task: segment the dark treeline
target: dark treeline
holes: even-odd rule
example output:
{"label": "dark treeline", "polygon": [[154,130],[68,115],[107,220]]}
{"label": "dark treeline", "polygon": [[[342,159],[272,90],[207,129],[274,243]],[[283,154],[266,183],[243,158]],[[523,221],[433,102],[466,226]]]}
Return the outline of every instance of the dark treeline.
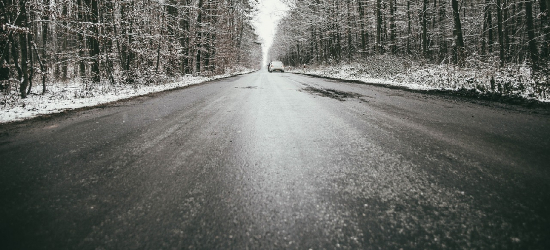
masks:
{"label": "dark treeline", "polygon": [[224,73],[240,66],[253,67],[261,60],[261,54],[255,33],[250,23],[250,13],[252,9],[248,0],[108,0],[3,0],[0,4],[0,61],[3,81],[8,78],[18,86],[22,97],[28,95],[34,78],[40,78],[45,92],[46,81],[63,81],[79,78],[91,86],[101,81],[116,83],[152,83],[160,78],[187,74],[198,75],[208,75]]}
{"label": "dark treeline", "polygon": [[306,63],[332,63],[357,61],[378,54],[391,54],[431,63],[448,63],[464,65],[465,61],[473,59],[486,62],[495,62],[498,68],[511,63],[519,64],[527,62],[535,69],[546,68],[549,51],[550,38],[549,15],[550,0],[354,0],[291,0],[294,8],[281,22],[270,56],[282,60],[288,65],[300,65]]}

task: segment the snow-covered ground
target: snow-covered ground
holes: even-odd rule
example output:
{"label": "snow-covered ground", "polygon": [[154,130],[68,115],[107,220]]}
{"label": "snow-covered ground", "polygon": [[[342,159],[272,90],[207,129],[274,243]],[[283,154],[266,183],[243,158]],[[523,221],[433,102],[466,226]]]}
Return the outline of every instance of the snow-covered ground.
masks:
{"label": "snow-covered ground", "polygon": [[518,97],[545,102],[550,102],[550,89],[548,76],[543,76],[544,80],[539,78],[535,81],[530,68],[526,65],[517,65],[505,68],[498,68],[491,65],[470,65],[466,67],[459,67],[451,65],[421,65],[402,59],[385,56],[379,56],[365,62],[359,63],[328,65],[309,65],[297,68],[288,68],[287,71],[297,73],[340,79],[396,86],[417,90],[448,90],[452,91],[463,90],[474,91],[482,95],[486,94]]}
{"label": "snow-covered ground", "polygon": [[[234,75],[248,73],[253,70],[244,70],[237,73],[220,75],[209,77],[200,77],[186,76],[171,82],[164,84],[153,84],[149,85],[137,84],[120,84],[114,85],[107,83],[103,83],[95,85],[91,88],[87,88],[80,82],[74,82],[50,84],[47,85],[47,91],[44,95],[38,94],[32,94],[23,100],[15,93],[7,94],[0,92],[0,123],[18,121],[43,115],[62,112],[68,110],[98,105],[138,96],[146,95],[152,93],[179,88],[212,80],[229,77]],[[41,91],[42,85],[33,87],[34,92]]]}
{"label": "snow-covered ground", "polygon": [[[450,65],[417,65],[403,59],[381,56],[362,63],[357,63],[333,65],[308,65],[298,68],[287,68],[287,71],[340,79],[351,80],[396,86],[419,90],[472,90],[481,94],[495,94],[509,96],[516,96],[550,103],[550,85],[537,83],[533,78],[529,67],[522,65],[500,69],[487,65],[460,68]],[[46,86],[48,90],[44,95],[32,94],[25,99],[21,99],[13,90],[11,94],[0,93],[0,123],[23,120],[41,115],[62,112],[67,110],[98,105],[147,94],[183,87],[229,76],[251,72],[253,70],[243,70],[237,73],[220,75],[212,77],[198,77],[188,76],[163,84],[117,84],[101,83],[88,88],[80,82],[57,83]],[[42,86],[34,86],[34,93],[39,92]],[[537,81],[550,82],[546,77]]]}

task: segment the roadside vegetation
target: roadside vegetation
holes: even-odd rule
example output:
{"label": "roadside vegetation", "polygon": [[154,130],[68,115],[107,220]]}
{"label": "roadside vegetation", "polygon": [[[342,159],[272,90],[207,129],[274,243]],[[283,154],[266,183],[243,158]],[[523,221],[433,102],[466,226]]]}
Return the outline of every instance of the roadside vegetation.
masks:
{"label": "roadside vegetation", "polygon": [[509,65],[504,68],[488,65],[479,66],[479,62],[468,63],[462,67],[451,64],[422,64],[411,60],[389,55],[370,56],[367,60],[350,63],[342,63],[334,65],[328,64],[309,64],[294,67],[290,66],[287,71],[298,73],[331,78],[349,80],[367,83],[401,87],[416,90],[432,90],[453,91],[457,94],[498,101],[528,103],[533,101],[550,102],[550,87],[543,81],[548,81],[547,76],[543,75],[534,76],[532,69],[529,65]]}
{"label": "roadside vegetation", "polygon": [[4,113],[8,110],[31,111],[49,103],[72,99],[76,103],[93,103],[107,95],[119,95],[119,99],[133,94],[148,93],[153,89],[163,90],[167,88],[184,86],[222,76],[253,70],[262,59],[261,48],[256,33],[249,20],[254,7],[250,1],[234,0],[221,1],[213,0],[134,0],[130,1],[66,0],[5,0],[0,3],[0,111]]}
{"label": "roadside vegetation", "polygon": [[453,90],[497,98],[521,98],[546,102],[550,101],[550,68],[548,62],[550,43],[549,0],[477,0],[471,1],[423,0],[419,1],[403,0],[348,0],[344,1],[326,0],[314,0],[298,1],[288,0],[292,10],[281,20],[269,58],[281,60],[296,71],[328,77],[396,85],[417,89],[432,89]]}

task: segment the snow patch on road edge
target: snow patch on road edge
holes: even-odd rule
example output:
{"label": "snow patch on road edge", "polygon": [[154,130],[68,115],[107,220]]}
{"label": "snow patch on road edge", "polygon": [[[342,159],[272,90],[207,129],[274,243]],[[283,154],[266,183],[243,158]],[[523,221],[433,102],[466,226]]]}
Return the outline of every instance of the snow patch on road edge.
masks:
{"label": "snow patch on road edge", "polygon": [[460,67],[452,65],[420,65],[408,60],[386,56],[379,56],[362,63],[352,63],[332,65],[305,65],[301,67],[288,67],[287,71],[295,73],[374,84],[393,86],[414,90],[468,91],[479,95],[498,96],[506,98],[523,98],[527,100],[550,103],[550,86],[544,83],[549,82],[548,75],[543,79],[536,78],[527,65],[517,65],[504,68],[497,68],[491,65],[471,65],[471,67]]}

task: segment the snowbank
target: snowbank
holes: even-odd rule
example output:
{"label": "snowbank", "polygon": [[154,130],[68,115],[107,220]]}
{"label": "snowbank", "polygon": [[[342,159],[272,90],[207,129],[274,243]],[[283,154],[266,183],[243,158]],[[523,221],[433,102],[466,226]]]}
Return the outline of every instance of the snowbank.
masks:
{"label": "snowbank", "polygon": [[377,56],[361,63],[356,63],[332,65],[307,65],[303,68],[289,68],[290,72],[314,75],[324,77],[403,87],[416,90],[426,90],[469,91],[484,95],[493,95],[523,98],[543,102],[550,102],[550,79],[544,73],[537,77],[533,75],[531,69],[526,65],[517,65],[504,68],[498,68],[492,65],[479,65],[479,62],[471,63],[465,67],[459,67],[452,65],[440,65],[420,64],[405,59],[388,56]]}
{"label": "snowbank", "polygon": [[[109,83],[100,83],[87,88],[80,82],[72,82],[51,84],[47,86],[47,91],[44,95],[32,94],[23,100],[12,90],[11,94],[0,93],[0,123],[18,121],[43,115],[62,112],[68,110],[98,105],[138,96],[179,88],[201,83],[208,81],[251,72],[253,70],[242,70],[236,73],[213,76],[214,77],[202,77],[184,76],[174,81],[163,84],[119,84],[113,85]],[[40,85],[36,89],[42,89]]]}

